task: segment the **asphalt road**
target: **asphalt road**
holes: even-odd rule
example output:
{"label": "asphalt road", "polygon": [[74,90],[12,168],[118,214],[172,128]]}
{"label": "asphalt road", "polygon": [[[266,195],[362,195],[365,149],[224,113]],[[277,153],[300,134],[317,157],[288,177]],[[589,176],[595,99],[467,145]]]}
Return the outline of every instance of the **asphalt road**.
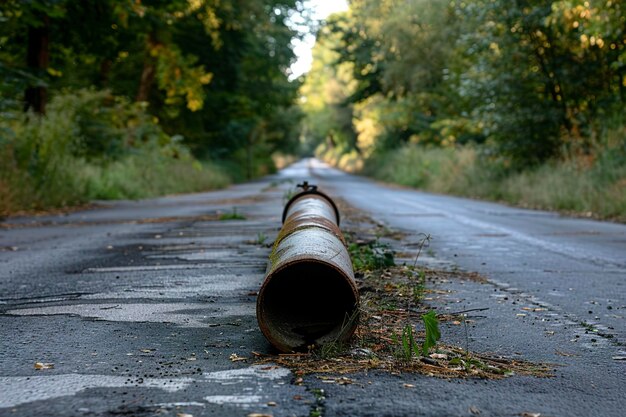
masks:
{"label": "asphalt road", "polygon": [[[626,226],[425,193],[380,184],[336,171],[317,161],[304,160],[274,176],[221,191],[132,202],[101,203],[97,208],[69,214],[10,219],[0,227],[0,415],[59,416],[245,416],[255,413],[277,416],[473,416],[591,416],[621,416],[625,407],[626,343]],[[252,363],[251,352],[272,352],[256,325],[254,313],[255,294],[261,283],[271,242],[278,231],[285,192],[304,179],[317,183],[333,196],[339,196],[390,228],[404,230],[403,250],[414,250],[426,233],[433,239],[419,261],[428,265],[479,272],[487,282],[447,282],[438,288],[453,295],[444,301],[431,301],[440,312],[488,307],[475,316],[468,336],[457,326],[444,326],[441,331],[447,343],[470,344],[473,350],[556,364],[553,379],[515,376],[501,380],[448,380],[420,375],[390,375],[378,371],[351,375],[355,385],[329,384],[311,374],[298,385],[289,369]],[[235,211],[247,219],[220,221],[218,215]],[[54,363],[51,369],[35,369],[35,363]]]}

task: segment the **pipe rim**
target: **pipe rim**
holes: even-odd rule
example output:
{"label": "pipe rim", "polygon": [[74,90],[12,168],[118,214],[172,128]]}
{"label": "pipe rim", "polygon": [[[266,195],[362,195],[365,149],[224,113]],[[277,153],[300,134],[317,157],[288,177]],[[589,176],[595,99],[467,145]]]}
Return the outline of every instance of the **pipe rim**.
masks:
{"label": "pipe rim", "polygon": [[342,341],[347,341],[352,335],[358,326],[358,319],[360,295],[355,283],[343,270],[332,263],[321,259],[300,258],[298,259],[293,259],[281,265],[265,277],[263,284],[258,293],[256,306],[257,320],[260,328],[263,334],[270,343],[280,351],[285,352],[292,352],[302,348],[302,346],[291,346],[285,341],[287,338],[281,340],[275,336],[281,334],[270,324],[271,321],[265,311],[266,288],[283,272],[289,268],[299,264],[315,263],[332,270],[350,290],[354,304],[345,312],[351,315],[356,314],[355,319],[351,322],[337,334],[337,340]]}
{"label": "pipe rim", "polygon": [[340,214],[338,209],[334,201],[326,194],[315,189],[310,189],[305,191],[302,191],[292,197],[286,204],[283,211],[282,218],[282,223],[284,224],[287,218],[287,214],[290,207],[295,201],[302,197],[306,195],[318,195],[322,197],[329,202],[333,209],[336,217],[337,225],[338,227],[340,224]]}

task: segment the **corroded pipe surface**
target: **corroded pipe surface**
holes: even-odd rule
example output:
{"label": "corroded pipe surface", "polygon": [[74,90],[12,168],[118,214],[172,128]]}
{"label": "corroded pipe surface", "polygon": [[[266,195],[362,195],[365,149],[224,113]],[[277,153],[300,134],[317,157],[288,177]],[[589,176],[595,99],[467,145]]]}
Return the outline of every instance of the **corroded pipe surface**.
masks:
{"label": "corroded pipe surface", "polygon": [[283,217],[283,226],[274,244],[265,278],[257,299],[257,317],[261,330],[270,343],[282,352],[305,350],[312,345],[318,346],[331,342],[347,341],[356,328],[359,297],[349,254],[339,227],[339,214],[333,201],[324,194],[306,189],[287,203]]}

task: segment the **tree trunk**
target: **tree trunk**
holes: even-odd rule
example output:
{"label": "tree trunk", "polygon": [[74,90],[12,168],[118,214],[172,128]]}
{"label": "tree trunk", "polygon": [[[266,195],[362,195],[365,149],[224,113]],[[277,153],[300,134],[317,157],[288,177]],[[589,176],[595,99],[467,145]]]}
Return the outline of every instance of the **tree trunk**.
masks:
{"label": "tree trunk", "polygon": [[136,101],[148,101],[149,95],[155,80],[156,72],[156,65],[155,58],[151,56],[150,52],[156,43],[154,33],[152,33],[148,36],[146,48],[146,54],[138,91],[136,97]]}
{"label": "tree trunk", "polygon": [[[42,18],[42,22],[41,26],[29,28],[28,33],[27,66],[39,75],[48,68],[49,60],[49,17],[44,15]],[[47,93],[46,87],[40,86],[29,86],[25,92],[25,102],[24,111],[32,110],[36,113],[43,115],[45,112]]]}
{"label": "tree trunk", "polygon": [[154,63],[151,58],[147,58],[144,64],[143,70],[141,75],[139,88],[136,97],[136,101],[147,101],[149,96],[150,91],[154,82],[156,69]]}
{"label": "tree trunk", "polygon": [[101,61],[100,65],[99,78],[99,85],[101,88],[105,88],[107,86],[109,79],[110,72],[113,65],[113,61],[108,58],[106,58]]}

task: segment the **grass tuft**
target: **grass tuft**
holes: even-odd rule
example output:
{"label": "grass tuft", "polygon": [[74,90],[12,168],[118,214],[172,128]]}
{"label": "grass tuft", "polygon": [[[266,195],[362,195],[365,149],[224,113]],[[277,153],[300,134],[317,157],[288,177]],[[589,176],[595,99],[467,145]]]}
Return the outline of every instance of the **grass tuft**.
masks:
{"label": "grass tuft", "polygon": [[219,220],[225,221],[234,220],[244,220],[247,218],[241,214],[237,212],[237,208],[233,207],[232,211],[227,213],[223,213],[219,216]]}

